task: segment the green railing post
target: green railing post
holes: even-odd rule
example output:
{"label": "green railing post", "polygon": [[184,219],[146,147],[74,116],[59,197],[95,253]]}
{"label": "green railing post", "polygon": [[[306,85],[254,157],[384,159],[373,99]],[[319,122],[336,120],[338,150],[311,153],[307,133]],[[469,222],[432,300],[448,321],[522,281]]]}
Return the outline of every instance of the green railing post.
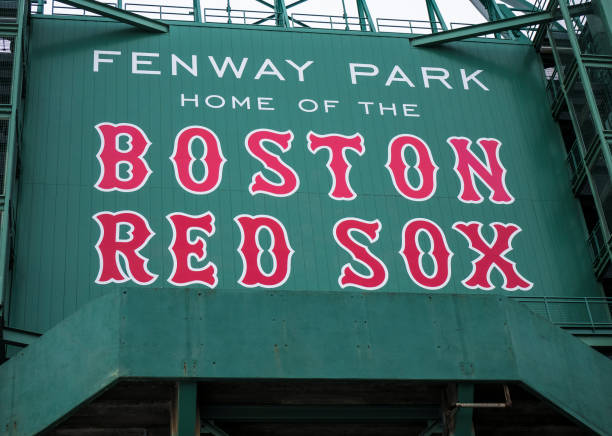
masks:
{"label": "green railing post", "polygon": [[349,30],[348,18],[346,10],[345,0],[342,0],[343,16],[343,18],[345,22],[345,30]]}
{"label": "green railing post", "polygon": [[544,301],[544,304],[546,312],[547,317],[548,319],[551,323],[553,322],[549,307],[548,303],[547,298],[546,296],[543,297]]}
{"label": "green railing post", "polygon": [[591,327],[592,332],[595,333],[595,326],[591,311],[589,306],[589,302],[587,297],[584,297],[584,300],[588,315]]}
{"label": "green railing post", "polygon": [[200,0],[193,0],[193,1],[194,21],[199,23],[202,21],[201,17],[201,13]]}
{"label": "green railing post", "polygon": [[123,9],[123,4],[122,0],[117,0],[117,6],[119,9]]}
{"label": "green railing post", "polygon": [[44,12],[44,8],[45,0],[38,0],[37,3],[37,14],[43,14]]}
{"label": "green railing post", "polygon": [[356,0],[359,19],[360,25],[360,29],[363,31],[367,31],[366,22],[368,23],[371,32],[376,32],[373,21],[371,15],[367,6],[366,0]]}
{"label": "green railing post", "polygon": [[437,33],[437,23],[439,23],[443,31],[449,30],[443,18],[435,0],[426,0],[426,4],[427,6],[430,23],[433,33]]}

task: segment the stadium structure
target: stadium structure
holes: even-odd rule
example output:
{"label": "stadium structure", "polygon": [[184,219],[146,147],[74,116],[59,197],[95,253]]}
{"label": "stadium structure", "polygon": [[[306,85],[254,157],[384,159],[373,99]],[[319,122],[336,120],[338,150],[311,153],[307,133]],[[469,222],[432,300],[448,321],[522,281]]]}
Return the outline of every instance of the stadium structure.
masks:
{"label": "stadium structure", "polygon": [[435,0],[422,1],[428,17],[373,17],[365,0],[337,1],[337,16],[302,9],[307,0],[256,0],[242,10],[233,2],[135,0],[106,3],[89,0],[0,1],[0,339],[0,433],[8,435],[106,436],[211,435],[478,435],[612,435],[612,239],[612,3],[608,0],[464,0],[484,17],[479,24],[456,24]]}

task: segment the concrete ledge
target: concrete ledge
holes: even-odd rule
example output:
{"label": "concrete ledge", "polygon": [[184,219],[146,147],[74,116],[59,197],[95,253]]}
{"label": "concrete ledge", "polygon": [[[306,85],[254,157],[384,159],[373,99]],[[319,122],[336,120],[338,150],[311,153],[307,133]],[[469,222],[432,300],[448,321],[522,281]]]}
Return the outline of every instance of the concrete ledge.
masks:
{"label": "concrete ledge", "polygon": [[604,434],[612,427],[612,363],[580,341],[536,315],[519,303],[497,296],[414,294],[404,293],[308,292],[160,290],[130,290],[100,297],[43,335],[39,340],[0,367],[0,429],[10,435],[31,435],[47,428],[122,377],[150,377],[166,379],[257,378],[377,379],[491,381],[521,381],[594,430]]}

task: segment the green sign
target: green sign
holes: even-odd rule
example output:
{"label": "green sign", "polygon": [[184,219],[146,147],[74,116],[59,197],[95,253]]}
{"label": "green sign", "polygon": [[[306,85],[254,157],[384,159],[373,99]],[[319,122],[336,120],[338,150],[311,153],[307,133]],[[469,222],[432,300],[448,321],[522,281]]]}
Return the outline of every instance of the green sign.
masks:
{"label": "green sign", "polygon": [[262,290],[466,293],[486,293],[570,296],[601,295],[591,269],[579,209],[571,194],[559,132],[550,115],[537,56],[527,44],[467,42],[429,49],[413,49],[404,37],[341,33],[176,25],[165,35],[147,35],[104,20],[33,19],[24,142],[22,152],[12,316],[15,323],[41,330],[53,325],[85,302],[116,287],[182,287],[223,293],[251,287],[254,293]]}

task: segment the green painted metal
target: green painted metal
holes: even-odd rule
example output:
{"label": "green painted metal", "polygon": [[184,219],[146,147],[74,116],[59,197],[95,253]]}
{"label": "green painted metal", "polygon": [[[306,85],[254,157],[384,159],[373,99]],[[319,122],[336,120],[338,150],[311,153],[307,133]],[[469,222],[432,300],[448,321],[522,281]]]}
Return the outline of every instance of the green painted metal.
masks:
{"label": "green painted metal", "polygon": [[107,17],[120,22],[125,23],[143,30],[151,32],[162,33],[168,32],[169,26],[166,24],[156,20],[148,18],[142,15],[137,14],[92,0],[67,0],[62,3]]}
{"label": "green painted metal", "polygon": [[176,398],[173,406],[172,423],[172,436],[192,436],[199,435],[200,423],[198,418],[197,403],[197,383],[192,381],[178,381],[176,387]]}
{"label": "green painted metal", "polygon": [[[475,37],[493,33],[498,33],[503,31],[519,29],[530,26],[558,20],[562,16],[559,10],[540,12],[489,22],[429,35],[425,35],[411,38],[414,46],[426,47]],[[569,12],[571,16],[582,15],[589,14],[592,10],[592,6],[589,2],[585,4],[577,5],[569,7]]]}
{"label": "green painted metal", "polygon": [[[511,10],[510,8],[503,4],[497,4],[497,7],[503,19],[504,18],[511,18],[515,16],[516,16]],[[517,30],[512,30],[511,33],[513,39],[521,39],[525,41],[528,41],[528,39],[521,31]]]}
{"label": "green painted metal", "polygon": [[[217,264],[219,282],[214,292],[229,293],[241,290],[240,232],[232,218],[241,213],[274,215],[285,224],[294,253],[291,276],[280,289],[296,292],[336,290],[341,267],[352,259],[333,239],[334,222],[347,216],[382,220],[380,240],[368,246],[387,265],[390,280],[377,292],[423,292],[410,278],[400,255],[402,227],[416,216],[434,220],[442,229],[453,252],[451,282],[434,293],[511,294],[501,288],[501,276],[493,270],[494,291],[470,290],[462,285],[477,255],[451,226],[455,221],[514,222],[523,229],[513,240],[510,258],[535,286],[525,296],[602,297],[602,290],[592,273],[580,212],[571,192],[560,135],[546,105],[539,60],[528,44],[457,43],[442,51],[414,49],[406,38],[360,33],[291,32],[276,28],[243,29],[186,25],[174,26],[169,34],[144,36],[112,21],[33,17],[30,47],[29,85],[23,145],[10,326],[42,333],[93,299],[120,287],[139,287],[136,283],[96,285],[99,261],[95,246],[100,234],[92,216],[101,211],[135,210],[146,218],[156,234],[142,252],[158,279],[148,289],[165,286],[172,270],[171,231],[165,216],[174,210],[197,215],[210,210],[215,216],[216,233],[206,240],[208,257]],[[146,157],[154,173],[140,192],[108,193],[94,189],[101,168],[96,158],[100,142],[94,126],[102,121],[134,123],[143,129],[152,143]],[[446,141],[453,134],[471,138],[498,137],[503,143],[500,156],[507,169],[507,183],[516,200],[512,205],[464,204],[457,199],[461,185],[453,170],[454,156]],[[176,134],[185,126],[202,124],[216,132],[227,160],[223,181],[216,192],[201,197],[186,192],[176,182],[170,158]],[[248,194],[249,181],[262,166],[245,151],[244,138],[251,130],[264,127],[294,133],[293,147],[282,158],[300,175],[301,187],[295,195],[283,199]],[[416,134],[428,143],[439,169],[437,193],[427,202],[410,202],[396,193],[385,166],[389,141],[401,133]],[[325,155],[314,155],[305,148],[308,131],[322,133],[339,131],[348,136],[360,131],[367,151],[363,157],[349,156],[352,167],[349,179],[359,198],[347,203],[329,199],[330,181]],[[207,95],[222,95],[225,99],[263,96],[273,98],[275,111],[257,111],[255,99],[250,109],[212,109],[203,103]],[[207,58],[212,55],[219,63],[230,54],[236,61],[249,56],[243,78],[217,77]],[[132,52],[160,53],[149,69],[160,69],[161,75],[132,75]],[[438,82],[424,88],[420,66],[441,66],[450,72],[451,91]],[[364,62],[379,65],[379,77],[360,77],[358,85],[351,85],[348,62]],[[339,101],[331,112],[303,113],[296,104],[302,98]],[[199,56],[198,78],[181,69],[171,75],[170,52],[189,62],[194,54]],[[382,117],[376,107],[368,117],[356,102],[365,100],[398,105],[395,118],[388,109]],[[463,89],[459,71],[485,70],[479,76],[491,91],[472,84],[470,90]],[[97,73],[92,72],[93,50],[121,51],[112,64],[102,63]],[[384,86],[395,62],[414,80],[414,89],[403,82]],[[286,80],[271,77],[253,78],[266,58],[273,60]],[[284,59],[292,59],[299,65],[314,59],[302,82]],[[400,113],[402,103],[420,104],[420,118],[404,118]],[[77,115],[53,109],[76,100],[84,102]],[[181,92],[188,99],[199,93],[200,106],[180,106]],[[340,48],[322,51],[319,47],[331,45]],[[254,294],[264,295],[265,289],[251,289]],[[46,86],[50,79],[58,86]]]}
{"label": "green painted metal", "polygon": [[208,422],[204,422],[201,428],[200,433],[207,434],[211,434],[214,436],[230,436],[225,432],[218,427],[212,422],[210,421],[206,421]]}
{"label": "green painted metal", "polygon": [[602,152],[609,176],[612,181],[612,153],[607,143],[604,131],[603,124],[591,83],[591,81],[583,62],[579,43],[572,24],[572,20],[567,0],[559,0],[559,6],[567,29],[567,33],[574,56],[579,78],[582,83],[583,88],[593,122],[597,130],[597,135],[599,139],[598,147]]}
{"label": "green painted metal", "polygon": [[18,24],[9,22],[7,23],[0,23],[0,34],[6,36],[13,36],[17,35],[18,31]]}
{"label": "green painted metal", "polygon": [[287,11],[284,0],[274,0],[274,6],[276,17],[276,24],[277,26],[286,28],[289,27],[289,20],[287,15]]}
{"label": "green painted metal", "polygon": [[[575,111],[570,99],[568,90],[566,85],[567,79],[556,45],[554,38],[548,28],[547,32],[549,41],[551,42],[553,56],[560,79],[560,85],[563,97],[567,105],[568,111],[573,128],[576,133],[578,148],[582,165],[585,171],[590,191],[593,197],[598,218],[598,222],[606,241],[610,239],[610,230],[607,225],[607,221],[602,206],[593,177],[586,163],[586,157],[587,151],[581,135],[579,134],[580,130],[579,125]],[[606,243],[606,249],[610,254],[610,248]]]}
{"label": "green painted metal", "polygon": [[529,11],[542,10],[536,6],[538,2],[532,2],[525,0],[500,0],[514,8],[520,8],[526,11]]}
{"label": "green painted metal", "polygon": [[35,342],[40,336],[40,334],[35,334],[26,331],[4,327],[2,330],[2,339],[6,344],[18,346],[26,346],[31,344]]}
{"label": "green painted metal", "polygon": [[198,23],[202,22],[201,7],[200,0],[193,0],[194,20],[194,21]]}
{"label": "green painted metal", "polygon": [[[458,407],[454,416],[454,430],[451,434],[451,436],[474,436],[473,419],[473,407]],[[474,383],[457,383],[457,402],[464,403],[474,403]]]}
{"label": "green painted metal", "polygon": [[433,33],[437,33],[438,30],[436,22],[440,24],[442,30],[446,31],[448,29],[446,24],[435,0],[426,0],[426,4],[428,12],[429,18]]}
{"label": "green painted metal", "polygon": [[[10,436],[34,434],[50,426],[81,403],[122,378],[161,378],[192,381],[216,378],[302,379],[387,379],[447,381],[520,381],[593,430],[605,434],[611,426],[612,362],[580,341],[536,315],[519,303],[491,295],[473,296],[391,293],[382,298],[378,294],[355,292],[304,293],[271,291],[262,294],[246,291],[231,293],[160,289],[153,291],[131,289],[101,297],[67,319],[0,367],[0,427]],[[249,356],[249,365],[244,364],[244,355]],[[400,334],[389,334],[390,327]]]}
{"label": "green painted metal", "polygon": [[[368,8],[366,0],[356,0],[356,2],[361,31],[365,31],[376,32],[376,28],[375,28],[373,20]],[[365,25],[367,21],[368,26]]]}
{"label": "green painted metal", "polygon": [[605,0],[592,0],[593,5],[598,15],[605,24],[607,31],[609,40],[612,40],[612,6],[609,1]]}
{"label": "green painted metal", "polygon": [[18,147],[17,140],[20,123],[22,93],[24,54],[24,41],[26,33],[27,18],[26,7],[30,4],[22,0],[18,0],[16,4],[17,10],[16,25],[16,32],[14,37],[12,67],[10,87],[10,114],[6,144],[4,182],[4,189],[2,201],[2,213],[0,217],[0,333],[8,317],[7,312],[10,305],[10,294],[11,278],[9,269],[13,244],[16,209],[17,190],[15,181]]}

